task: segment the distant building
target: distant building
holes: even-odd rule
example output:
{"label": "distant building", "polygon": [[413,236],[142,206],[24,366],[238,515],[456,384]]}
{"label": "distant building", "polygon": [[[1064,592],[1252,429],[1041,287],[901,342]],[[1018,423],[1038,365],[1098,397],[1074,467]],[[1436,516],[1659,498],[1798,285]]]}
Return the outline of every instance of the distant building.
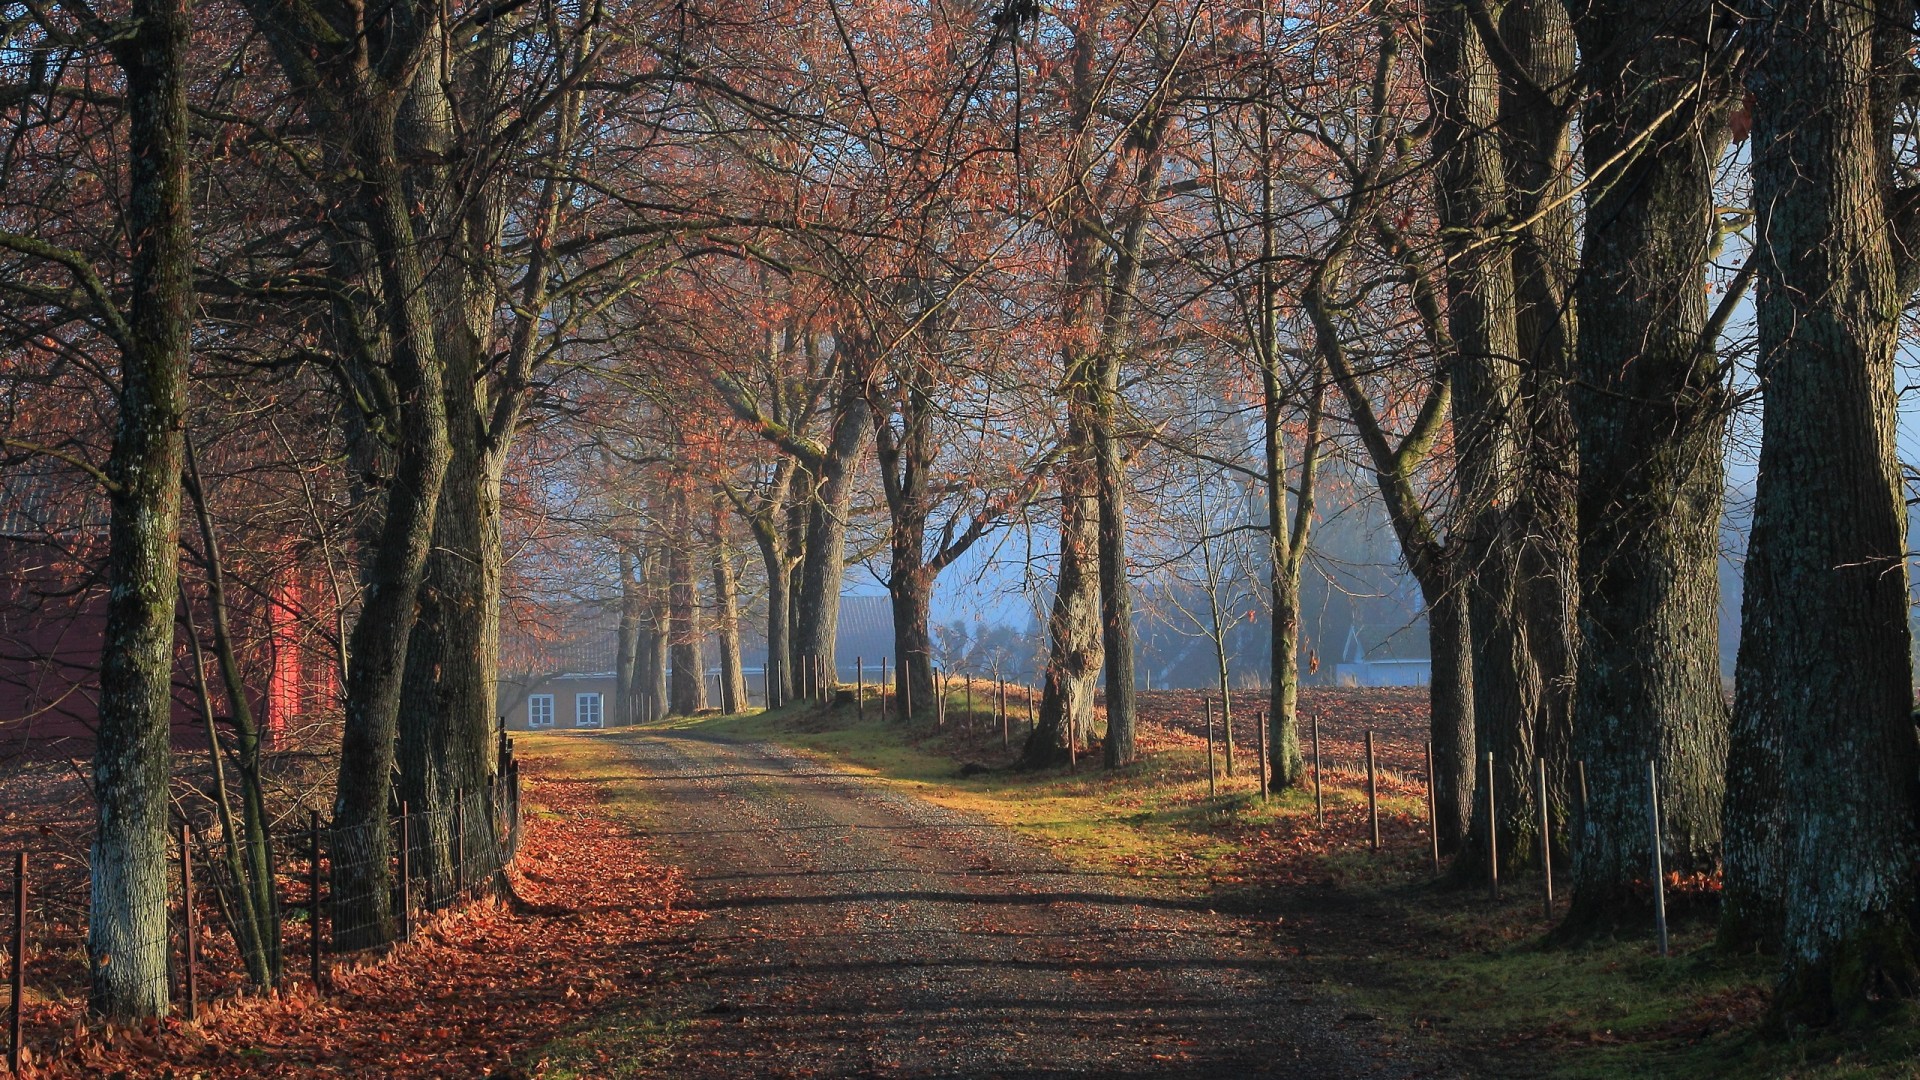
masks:
{"label": "distant building", "polygon": [[1337,685],[1351,687],[1395,687],[1424,686],[1431,682],[1431,659],[1427,654],[1425,635],[1402,627],[1390,628],[1383,634],[1378,627],[1357,625],[1350,627],[1339,664],[1335,666],[1334,681]]}
{"label": "distant building", "polygon": [[[615,715],[618,616],[604,607],[581,605],[565,618],[567,629],[548,641],[504,641],[503,674],[499,685],[498,708],[507,728],[515,730],[600,729]],[[884,596],[842,596],[836,640],[836,665],[840,682],[853,682],[861,665],[869,683],[877,680],[883,656],[889,660],[894,647],[890,600]],[[750,705],[765,704],[765,644],[762,629],[744,619],[741,628],[742,661]],[[720,694],[717,642],[709,638],[702,652],[707,661],[708,700],[717,704]]]}

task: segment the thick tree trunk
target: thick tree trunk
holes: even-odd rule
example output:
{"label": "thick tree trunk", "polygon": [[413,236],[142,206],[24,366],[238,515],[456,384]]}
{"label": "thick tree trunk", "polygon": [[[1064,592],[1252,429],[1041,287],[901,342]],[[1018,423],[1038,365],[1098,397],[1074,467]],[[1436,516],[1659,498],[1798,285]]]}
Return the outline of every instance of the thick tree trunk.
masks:
{"label": "thick tree trunk", "polygon": [[1538,90],[1505,82],[1499,111],[1512,215],[1530,222],[1512,247],[1521,446],[1512,516],[1518,579],[1515,595],[1524,632],[1524,656],[1537,675],[1538,697],[1531,710],[1535,754],[1546,762],[1551,835],[1564,836],[1573,724],[1578,587],[1576,571],[1577,460],[1570,400],[1577,332],[1573,294],[1580,257],[1569,133],[1570,112],[1558,100],[1571,92],[1575,74],[1575,38],[1565,0],[1510,0],[1501,11],[1499,29],[1515,60]]}
{"label": "thick tree trunk", "polygon": [[1435,824],[1442,855],[1453,855],[1461,849],[1470,826],[1477,779],[1475,731],[1473,714],[1471,637],[1462,592],[1440,573],[1421,580],[1427,611],[1431,675],[1429,694]]}
{"label": "thick tree trunk", "polygon": [[841,584],[844,576],[846,531],[855,479],[855,470],[868,423],[866,399],[854,386],[842,387],[832,436],[822,463],[817,496],[809,506],[799,601],[800,620],[794,645],[801,662],[818,659],[828,692],[837,685],[836,645]]}
{"label": "thick tree trunk", "polygon": [[1049,619],[1049,655],[1036,727],[1023,750],[1022,762],[1031,767],[1045,767],[1066,759],[1069,737],[1085,744],[1093,722],[1094,686],[1101,662],[1100,613],[1097,573],[1098,511],[1095,500],[1084,493],[1086,483],[1072,471],[1062,475],[1061,557]]}
{"label": "thick tree trunk", "polygon": [[389,484],[385,517],[351,644],[341,762],[333,821],[336,946],[344,951],[381,945],[391,941],[391,838],[387,821],[401,696],[408,646],[449,452],[442,370],[436,357],[426,282],[396,166],[391,109],[371,109],[361,117],[356,152],[366,174],[359,203],[370,228],[392,340],[392,371],[401,406],[395,470]]}
{"label": "thick tree trunk", "polygon": [[915,714],[930,716],[935,692],[931,659],[932,645],[929,629],[932,575],[912,570],[906,573],[896,564],[888,583],[894,627],[894,690],[903,720],[913,718],[906,714],[904,702],[912,702]]}
{"label": "thick tree trunk", "polygon": [[1684,7],[1605,3],[1589,9],[1579,28],[1595,94],[1587,99],[1583,122],[1588,170],[1604,177],[1590,201],[1581,288],[1580,389],[1573,397],[1580,436],[1580,683],[1576,706],[1577,757],[1586,763],[1590,802],[1576,837],[1570,929],[1606,930],[1627,919],[1641,924],[1649,900],[1642,886],[1653,864],[1647,828],[1647,761],[1658,761],[1666,868],[1685,874],[1717,869],[1728,722],[1718,656],[1718,560],[1726,400],[1707,323],[1706,267],[1719,235],[1712,188],[1724,141],[1725,72],[1707,71],[1707,99],[1682,105],[1617,175],[1602,168],[1676,105],[1676,95],[1698,95],[1702,56],[1712,56],[1724,42],[1708,40],[1718,13],[1707,0],[1693,0]]}
{"label": "thick tree trunk", "polygon": [[[484,456],[464,362],[449,366],[448,386],[467,386],[465,401],[458,390],[450,395],[447,412],[451,453],[436,513],[433,546],[426,562],[406,662],[398,731],[398,789],[410,812],[426,815],[414,831],[413,866],[429,884],[427,903],[436,908],[453,900],[455,858],[462,859],[475,880],[498,859],[488,829],[463,829],[466,837],[455,837],[453,807],[486,790],[493,772],[494,691],[498,684],[498,513],[490,507],[495,491]],[[464,843],[467,849],[456,857],[454,843]]]}
{"label": "thick tree trunk", "polygon": [[1122,447],[1117,429],[1119,357],[1103,354],[1099,362],[1092,421],[1093,454],[1097,511],[1098,563],[1102,641],[1105,658],[1107,725],[1103,746],[1104,762],[1109,769],[1129,765],[1136,759],[1135,636],[1126,543],[1126,481]]}
{"label": "thick tree trunk", "polygon": [[[1731,799],[1779,799],[1784,809],[1782,975],[1775,1011],[1788,1024],[1860,1017],[1876,1001],[1912,994],[1920,984],[1920,953],[1916,949],[1916,770],[1903,496],[1896,444],[1895,346],[1901,307],[1890,206],[1893,102],[1908,43],[1906,8],[1815,0],[1755,3],[1749,9],[1754,22],[1753,197],[1756,214],[1758,369],[1765,410],[1744,596],[1735,735],[1779,773],[1777,791],[1737,788]],[[1759,820],[1731,804],[1729,829]],[[1730,861],[1729,875],[1762,868]]]}
{"label": "thick tree trunk", "polygon": [[764,677],[769,708],[785,705],[793,694],[790,635],[791,621],[789,580],[784,558],[777,555],[768,558],[766,635],[767,639],[767,653]]}
{"label": "thick tree trunk", "polygon": [[720,656],[719,688],[720,706],[726,714],[740,713],[749,707],[749,699],[740,650],[738,590],[731,554],[722,530],[717,528],[718,537],[713,559],[714,593],[716,608],[716,634]]}
{"label": "thick tree trunk", "polygon": [[[457,88],[435,64],[416,71],[395,131],[407,167],[410,200],[425,221],[420,239],[431,247],[427,281],[433,298],[435,351],[444,371],[449,456],[408,654],[399,728],[400,792],[410,811],[427,814],[416,856],[427,881],[451,890],[456,857],[475,881],[499,862],[494,830],[466,827],[455,837],[453,807],[489,791],[495,767],[495,696],[498,680],[500,574],[502,563],[499,488],[505,450],[489,430],[495,404],[486,370],[493,363],[500,294],[487,255],[498,241],[504,215],[497,185],[468,186],[450,172],[462,125],[477,131],[492,121],[504,40],[490,29],[459,61]],[[435,53],[446,30],[436,19],[429,31]],[[453,898],[430,895],[435,905]]]}
{"label": "thick tree trunk", "polygon": [[667,716],[669,705],[669,687],[668,680],[671,644],[675,629],[671,606],[666,600],[666,591],[655,582],[646,629],[644,657],[644,685],[642,709],[652,720]]}
{"label": "thick tree trunk", "polygon": [[692,524],[684,493],[675,493],[673,517],[676,535],[670,542],[668,557],[670,606],[673,629],[671,649],[672,670],[670,692],[671,712],[676,715],[690,716],[707,708],[704,650],[704,630],[698,585],[694,569]]}
{"label": "thick tree trunk", "polygon": [[189,146],[183,65],[190,24],[183,0],[134,0],[135,32],[117,53],[127,74],[129,158],[127,224],[133,247],[131,301],[122,348],[117,425],[107,470],[112,482],[107,573],[111,584],[103,642],[94,773],[98,828],[92,851],[88,946],[92,1012],[116,1021],[158,1016],[168,1011],[168,792],[171,758],[170,721],[184,425],[191,321],[193,252],[188,184]]}
{"label": "thick tree trunk", "polygon": [[619,621],[616,636],[614,717],[608,722],[620,726],[632,726],[638,719],[637,684],[641,630],[644,602],[635,576],[637,560],[631,550],[623,545],[617,553],[617,566],[620,579]]}
{"label": "thick tree trunk", "polygon": [[1497,826],[1502,869],[1517,869],[1534,859],[1538,828],[1533,796],[1534,708],[1541,696],[1538,673],[1529,653],[1521,612],[1520,576],[1511,518],[1519,460],[1519,384],[1512,266],[1508,250],[1483,235],[1506,213],[1504,162],[1496,136],[1498,87],[1493,65],[1463,2],[1433,0],[1428,11],[1428,67],[1433,101],[1441,226],[1448,238],[1447,323],[1457,355],[1453,382],[1458,491],[1454,512],[1465,561],[1460,564],[1473,651],[1473,687],[1477,753],[1494,755],[1499,822],[1488,822],[1485,799],[1474,798],[1473,823],[1454,872],[1471,880],[1486,873],[1489,829]]}

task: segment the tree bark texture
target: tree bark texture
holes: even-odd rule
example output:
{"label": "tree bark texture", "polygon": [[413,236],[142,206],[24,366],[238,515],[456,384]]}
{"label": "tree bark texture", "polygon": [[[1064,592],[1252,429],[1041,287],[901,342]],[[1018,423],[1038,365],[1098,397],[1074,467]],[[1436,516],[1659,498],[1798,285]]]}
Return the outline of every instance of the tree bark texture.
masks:
{"label": "tree bark texture", "polygon": [[[816,657],[821,665],[826,691],[837,686],[836,645],[841,584],[844,578],[846,534],[857,465],[868,425],[866,400],[849,373],[843,372],[831,436],[822,460],[816,496],[809,505],[797,611],[799,618],[794,648],[802,663]],[[857,352],[860,346],[850,342],[841,347]]]}
{"label": "tree bark texture", "polygon": [[686,493],[677,490],[672,496],[673,535],[668,541],[669,591],[672,622],[670,708],[673,715],[693,716],[707,707],[704,650],[705,633],[693,549],[695,538]]}
{"label": "tree bark texture", "polygon": [[1049,654],[1036,726],[1023,750],[1023,762],[1031,767],[1046,767],[1066,758],[1069,737],[1085,742],[1093,722],[1094,687],[1101,660],[1100,615],[1097,571],[1098,509],[1086,490],[1087,483],[1080,469],[1071,465],[1062,472],[1061,555],[1048,622]]}
{"label": "tree bark texture", "polygon": [[[1683,874],[1717,870],[1728,723],[1718,652],[1718,567],[1726,398],[1708,325],[1707,267],[1719,233],[1712,187],[1724,140],[1728,74],[1711,69],[1701,83],[1701,57],[1720,55],[1729,26],[1708,0],[1653,7],[1612,1],[1594,4],[1578,25],[1594,88],[1582,115],[1588,172],[1603,176],[1589,200],[1581,287],[1580,383],[1573,400],[1580,437],[1580,683],[1576,703],[1576,757],[1586,763],[1588,807],[1575,838],[1572,926],[1607,931],[1623,920],[1641,922],[1651,901],[1642,885],[1653,865],[1647,823],[1647,761],[1658,762],[1665,867]],[[1620,167],[1607,167],[1637,140],[1646,143]]]}
{"label": "tree bark texture", "polygon": [[[1913,994],[1920,979],[1915,937],[1916,779],[1903,496],[1896,447],[1895,345],[1901,306],[1891,201],[1894,81],[1906,70],[1908,8],[1827,0],[1752,0],[1753,194],[1758,235],[1757,324],[1764,422],[1743,602],[1743,637],[1738,661],[1734,761],[1727,830],[1756,829],[1728,847],[1728,888],[1784,897],[1777,1015],[1789,1023],[1853,1019],[1882,999]],[[1779,850],[1766,850],[1768,819],[1747,802],[1780,801]],[[1772,872],[1779,883],[1742,879]]]}
{"label": "tree bark texture", "polygon": [[1527,222],[1512,246],[1520,450],[1512,520],[1518,613],[1524,628],[1526,658],[1537,674],[1538,696],[1531,714],[1535,754],[1547,764],[1550,832],[1563,836],[1572,737],[1577,639],[1577,450],[1569,396],[1577,338],[1574,293],[1580,255],[1569,132],[1572,110],[1562,104],[1574,85],[1576,40],[1565,0],[1510,0],[1500,11],[1499,30],[1528,86],[1511,77],[1503,81],[1500,120],[1511,214]]}
{"label": "tree bark texture", "polygon": [[717,538],[713,561],[714,593],[716,612],[715,634],[720,655],[719,692],[721,709],[728,714],[743,712],[750,704],[742,662],[740,641],[738,587],[732,555],[724,533],[724,523],[716,520]]}
{"label": "tree bark texture", "polygon": [[1429,90],[1435,113],[1433,151],[1438,161],[1439,215],[1447,246],[1447,324],[1456,353],[1453,379],[1458,488],[1454,513],[1462,547],[1460,564],[1474,661],[1472,678],[1477,753],[1494,755],[1499,822],[1488,822],[1485,798],[1474,798],[1473,822],[1454,872],[1473,881],[1486,875],[1489,829],[1497,826],[1501,868],[1515,870],[1534,859],[1537,827],[1533,789],[1534,715],[1542,693],[1521,615],[1521,575],[1511,516],[1521,459],[1519,381],[1512,260],[1508,248],[1488,233],[1507,211],[1504,162],[1497,136],[1499,84],[1492,61],[1465,4],[1438,0],[1427,8]]}
{"label": "tree bark texture", "polygon": [[93,773],[98,825],[90,859],[91,889],[88,922],[91,1009],[97,1015],[126,1022],[168,1012],[168,794],[179,526],[194,260],[190,223],[189,160],[184,58],[191,25],[184,0],[134,0],[132,36],[116,48],[127,77],[129,154],[127,226],[132,242],[131,293],[121,350],[118,419],[107,471],[111,478],[108,565],[110,587],[102,645],[99,716]]}

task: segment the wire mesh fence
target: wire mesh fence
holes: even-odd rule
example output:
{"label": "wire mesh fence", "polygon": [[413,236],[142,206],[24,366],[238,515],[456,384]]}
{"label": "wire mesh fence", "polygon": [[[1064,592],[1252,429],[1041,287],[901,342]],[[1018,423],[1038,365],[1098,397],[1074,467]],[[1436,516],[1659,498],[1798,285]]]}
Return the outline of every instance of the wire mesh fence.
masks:
{"label": "wire mesh fence", "polygon": [[11,830],[12,850],[0,862],[0,1010],[10,1070],[64,1036],[98,991],[192,1017],[207,1000],[306,981],[325,987],[327,966],[334,956],[371,953],[408,939],[423,919],[495,894],[518,846],[521,827],[519,771],[504,735],[496,775],[486,788],[447,795],[425,810],[402,805],[382,823],[334,828],[313,813],[289,815],[268,830],[264,850],[249,852],[229,839],[216,821],[186,823],[167,838],[161,878],[153,881],[148,858],[134,902],[112,911],[93,909],[93,819],[39,823],[31,830]]}

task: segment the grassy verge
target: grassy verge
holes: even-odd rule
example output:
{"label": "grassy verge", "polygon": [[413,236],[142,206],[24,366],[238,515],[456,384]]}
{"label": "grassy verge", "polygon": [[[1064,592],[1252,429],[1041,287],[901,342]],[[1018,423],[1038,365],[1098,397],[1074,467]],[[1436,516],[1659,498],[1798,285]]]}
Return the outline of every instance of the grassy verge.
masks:
{"label": "grassy verge", "polygon": [[969,731],[953,717],[943,731],[857,718],[855,710],[795,706],[773,712],[672,721],[665,726],[719,738],[772,741],[1011,827],[1078,866],[1131,875],[1153,890],[1214,897],[1220,907],[1273,916],[1273,948],[1296,958],[1307,978],[1344,998],[1349,1016],[1373,1017],[1384,1038],[1432,1041],[1477,1075],[1581,1078],[1687,1076],[1828,1078],[1920,1076],[1920,1015],[1909,1009],[1870,1031],[1784,1039],[1761,1034],[1770,962],[1716,952],[1704,918],[1675,926],[1673,958],[1659,958],[1647,937],[1567,948],[1547,947],[1537,879],[1509,882],[1505,901],[1495,905],[1477,890],[1444,889],[1430,879],[1419,777],[1387,772],[1380,775],[1383,851],[1369,850],[1363,770],[1329,768],[1324,791],[1326,822],[1320,825],[1312,791],[1293,791],[1262,804],[1254,777],[1216,778],[1210,795],[1205,750],[1175,737],[1156,741],[1140,764],[1112,772],[1085,761],[1079,770],[1017,771],[996,727]]}

